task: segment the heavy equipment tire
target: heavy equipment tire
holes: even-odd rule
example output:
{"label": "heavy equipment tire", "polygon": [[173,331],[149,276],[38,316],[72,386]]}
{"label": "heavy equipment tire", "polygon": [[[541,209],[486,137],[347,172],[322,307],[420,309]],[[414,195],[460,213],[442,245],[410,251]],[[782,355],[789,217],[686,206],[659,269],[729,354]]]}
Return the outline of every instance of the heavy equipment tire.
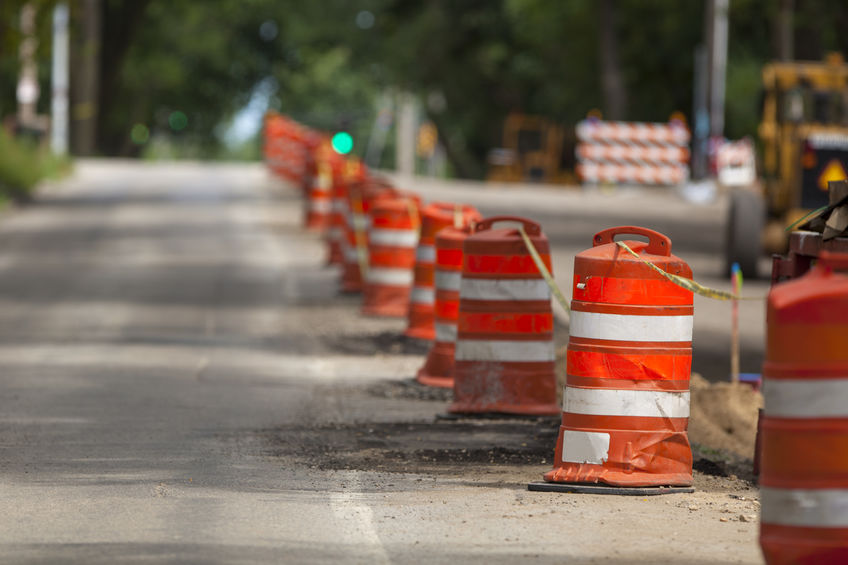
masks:
{"label": "heavy equipment tire", "polygon": [[762,234],[765,224],[765,203],[763,197],[756,191],[745,189],[736,189],[731,191],[726,231],[725,246],[725,274],[729,276],[733,262],[739,264],[744,277],[751,278],[756,278],[758,274],[757,264],[763,251],[762,244]]}

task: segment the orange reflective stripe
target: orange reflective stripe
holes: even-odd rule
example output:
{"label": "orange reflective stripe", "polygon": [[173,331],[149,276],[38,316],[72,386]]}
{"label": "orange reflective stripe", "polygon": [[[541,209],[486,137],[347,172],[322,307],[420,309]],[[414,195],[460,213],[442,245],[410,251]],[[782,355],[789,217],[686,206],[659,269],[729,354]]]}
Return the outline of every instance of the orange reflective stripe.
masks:
{"label": "orange reflective stripe", "polygon": [[436,253],[436,263],[440,269],[446,270],[462,270],[463,254],[462,249],[447,249],[437,248]]}
{"label": "orange reflective stripe", "polygon": [[[502,278],[502,275],[522,275],[529,278],[539,278],[539,272],[531,256],[527,255],[472,255],[468,254],[465,258],[464,267],[464,273],[477,275],[481,278]],[[551,262],[549,254],[540,254],[545,265],[551,272]]]}
{"label": "orange reflective stripe", "polygon": [[664,279],[640,279],[597,276],[574,274],[573,300],[616,304],[639,305],[691,305],[693,300],[691,291],[682,288]]}
{"label": "orange reflective stripe", "polygon": [[624,349],[618,352],[616,348],[571,346],[567,352],[567,363],[569,376],[582,377],[597,379],[615,379],[671,381],[688,381],[691,367],[691,351],[687,349],[652,349],[632,350]]}
{"label": "orange reflective stripe", "polygon": [[530,334],[541,340],[551,339],[549,335],[553,330],[553,317],[551,313],[476,313],[460,312],[458,320],[458,330],[466,334],[494,334],[504,339],[512,339],[511,334]]}

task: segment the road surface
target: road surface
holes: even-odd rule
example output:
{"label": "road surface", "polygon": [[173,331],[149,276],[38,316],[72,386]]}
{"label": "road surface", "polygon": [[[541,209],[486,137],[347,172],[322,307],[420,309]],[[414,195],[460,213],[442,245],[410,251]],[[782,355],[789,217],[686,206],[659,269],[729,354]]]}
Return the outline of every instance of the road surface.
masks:
{"label": "road surface", "polygon": [[[336,296],[336,272],[323,266],[324,250],[319,237],[301,231],[297,191],[270,181],[260,165],[158,164],[97,160],[80,162],[73,177],[46,189],[36,205],[0,217],[0,457],[0,563],[516,563],[757,563],[757,490],[739,479],[698,473],[695,494],[646,498],[562,495],[528,492],[525,485],[550,468],[557,421],[445,421],[446,397],[422,393],[408,382],[422,361],[420,348],[396,338],[403,322],[360,318],[356,298]],[[663,218],[653,226],[669,232],[678,250],[709,283],[717,283],[717,204],[701,210],[665,197],[668,209],[616,198],[539,190],[478,192],[466,186],[485,212],[511,210],[540,218],[554,245],[558,279],[568,281],[568,256],[604,226]],[[699,332],[718,358],[726,340],[725,314],[709,311]]]}

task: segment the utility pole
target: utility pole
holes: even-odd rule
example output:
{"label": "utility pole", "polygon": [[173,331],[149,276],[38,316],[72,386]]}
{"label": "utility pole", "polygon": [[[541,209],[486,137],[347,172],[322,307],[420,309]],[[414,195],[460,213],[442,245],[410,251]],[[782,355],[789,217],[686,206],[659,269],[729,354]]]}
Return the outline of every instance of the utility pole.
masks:
{"label": "utility pole", "polygon": [[69,12],[67,3],[61,2],[55,6],[53,14],[53,40],[52,63],[51,131],[50,146],[53,153],[59,155],[65,155],[68,151],[68,107],[69,71],[69,35],[68,30]]}
{"label": "utility pole", "polygon": [[398,94],[399,100],[397,107],[398,116],[396,134],[396,170],[403,175],[413,176],[415,172],[415,140],[417,125],[417,110],[414,96],[406,91]]}
{"label": "utility pole", "polygon": [[791,61],[794,57],[794,22],[793,18],[794,10],[794,0],[781,0],[777,21],[775,37],[777,38],[777,47],[776,51],[780,60],[785,61]]}
{"label": "utility pole", "polygon": [[728,29],[728,22],[729,0],[707,0],[710,12],[709,56],[710,79],[709,88],[710,132],[711,137],[723,138],[724,132],[724,117]]}

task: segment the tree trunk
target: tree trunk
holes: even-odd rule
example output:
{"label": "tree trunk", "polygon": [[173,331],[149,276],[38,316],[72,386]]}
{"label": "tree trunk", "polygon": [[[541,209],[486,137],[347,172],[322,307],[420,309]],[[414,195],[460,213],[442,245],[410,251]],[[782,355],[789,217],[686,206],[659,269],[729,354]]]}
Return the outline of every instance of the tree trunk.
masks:
{"label": "tree trunk", "polygon": [[72,20],[75,24],[71,56],[71,148],[74,155],[93,155],[97,144],[98,92],[99,88],[101,25],[101,0],[81,0],[72,4]]}
{"label": "tree trunk", "polygon": [[599,26],[602,90],[604,102],[604,114],[607,119],[618,120],[625,119],[627,110],[627,94],[625,89],[619,61],[615,16],[616,18],[615,0],[599,0]]}

